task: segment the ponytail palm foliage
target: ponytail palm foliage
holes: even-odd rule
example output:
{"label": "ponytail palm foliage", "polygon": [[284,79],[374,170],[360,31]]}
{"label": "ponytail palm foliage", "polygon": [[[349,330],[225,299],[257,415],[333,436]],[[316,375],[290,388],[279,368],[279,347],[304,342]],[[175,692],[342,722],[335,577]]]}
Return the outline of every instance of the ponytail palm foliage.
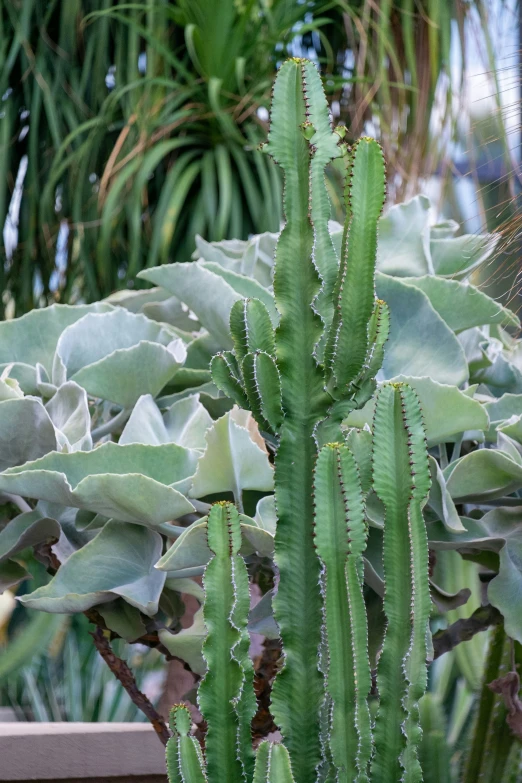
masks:
{"label": "ponytail palm foliage", "polygon": [[[484,1],[447,3],[430,0],[375,3],[369,0],[155,0],[122,3],[115,0],[0,0],[0,224],[7,227],[0,257],[0,284],[10,316],[53,301],[91,301],[133,283],[140,269],[168,261],[189,261],[196,233],[213,242],[280,228],[281,182],[277,167],[257,147],[266,136],[265,118],[273,76],[286,54],[311,56],[322,63],[329,100],[339,102],[339,118],[347,124],[349,142],[369,129],[379,136],[387,157],[391,194],[400,197],[436,166],[440,152],[430,146],[430,116],[441,109],[435,91],[448,65],[451,35],[464,40],[464,19],[475,6],[486,29]],[[344,205],[334,176],[328,188],[340,220]]]}

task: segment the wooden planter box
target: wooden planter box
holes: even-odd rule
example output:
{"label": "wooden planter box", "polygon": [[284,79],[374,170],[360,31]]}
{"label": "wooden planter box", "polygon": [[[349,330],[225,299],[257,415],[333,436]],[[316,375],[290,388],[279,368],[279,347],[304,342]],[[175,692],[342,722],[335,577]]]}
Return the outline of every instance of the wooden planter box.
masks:
{"label": "wooden planter box", "polygon": [[27,783],[37,781],[44,783],[167,783],[164,749],[150,724],[112,723],[38,723],[6,722],[0,724],[0,782]]}

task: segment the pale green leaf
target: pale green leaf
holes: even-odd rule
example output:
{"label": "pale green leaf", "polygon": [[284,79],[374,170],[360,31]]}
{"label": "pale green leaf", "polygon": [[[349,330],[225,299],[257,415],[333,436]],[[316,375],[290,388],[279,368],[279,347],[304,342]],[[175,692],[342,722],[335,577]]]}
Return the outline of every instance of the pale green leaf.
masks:
{"label": "pale green leaf", "polygon": [[436,275],[459,278],[468,276],[470,272],[489,258],[494,251],[499,241],[499,235],[491,234],[467,234],[457,237],[432,237],[430,241],[430,250],[433,266],[433,270]]}
{"label": "pale green leaf", "polygon": [[59,388],[45,407],[56,430],[57,441],[60,449],[65,451],[88,450],[92,449],[92,439],[90,431],[91,419],[88,404],[87,395],[84,389],[73,381],[68,381]]}
{"label": "pale green leaf", "polygon": [[158,611],[158,603],[166,576],[153,567],[162,550],[162,540],[160,535],[144,527],[110,520],[93,540],[69,557],[49,583],[20,598],[21,602],[28,607],[50,612],[67,613],[84,611],[97,604],[110,602],[119,596],[148,616],[152,616]]}
{"label": "pale green leaf", "polygon": [[35,366],[39,362],[44,366],[48,374],[51,373],[54,354],[60,336],[65,329],[89,313],[104,313],[112,311],[113,307],[109,303],[100,302],[89,305],[77,305],[73,306],[56,304],[40,309],[35,309],[19,318],[0,323],[0,365],[12,362]]}
{"label": "pale green leaf", "polygon": [[172,444],[149,446],[138,444],[123,446],[107,443],[89,452],[78,451],[68,454],[51,453],[40,459],[8,470],[0,475],[0,490],[77,508],[84,508],[106,516],[153,527],[193,510],[192,504],[174,486],[186,491],[195,469],[198,453]]}
{"label": "pale green leaf", "polygon": [[247,427],[252,428],[253,420],[248,413],[235,408],[216,421],[206,434],[206,449],[199,461],[190,492],[191,497],[199,498],[204,496],[227,491],[233,492],[236,502],[241,500],[242,492],[247,489],[268,492],[273,490],[273,470],[269,462],[267,453],[258,444],[260,439],[254,441]]}
{"label": "pale green leaf", "polygon": [[139,611],[136,607],[132,606],[121,598],[117,599],[108,603],[97,606],[97,610],[104,620],[108,628],[130,643],[134,642],[146,634],[146,628]]}
{"label": "pale green leaf", "polygon": [[399,279],[377,272],[376,281],[377,295],[389,305],[391,326],[389,339],[386,345],[382,373],[384,378],[388,379],[398,375],[417,376],[427,376],[440,383],[450,384],[458,386],[468,379],[469,372],[464,352],[455,335],[431,305],[428,298],[423,292]]}
{"label": "pale green leaf", "polygon": [[469,502],[482,502],[502,497],[511,493],[522,487],[522,466],[505,454],[496,450],[481,448],[466,455],[448,466],[444,472],[448,490],[456,503]]}
{"label": "pale green leaf", "polygon": [[139,276],[163,287],[172,292],[194,312],[200,322],[221,345],[222,349],[231,349],[232,345],[229,329],[230,312],[234,302],[243,297],[251,297],[260,298],[274,313],[273,297],[268,291],[252,279],[230,272],[216,264],[200,261],[188,263],[164,265],[155,269],[143,270]]}
{"label": "pale green leaf", "polygon": [[[211,558],[211,551],[208,547],[206,517],[185,530],[177,539],[157,564],[157,568],[164,571],[180,573],[205,566]],[[262,556],[269,556],[273,553],[274,539],[271,533],[257,526],[254,520],[244,515],[240,515],[242,540],[241,555],[246,556],[256,552]]]}
{"label": "pale green leaf", "polygon": [[143,395],[137,402],[120,436],[119,443],[123,445],[130,443],[143,443],[151,445],[158,445],[168,443],[176,443],[187,448],[201,450],[205,449],[205,433],[212,424],[212,419],[200,401],[199,394],[192,394],[176,401],[162,414],[151,395]]}
{"label": "pale green leaf", "polygon": [[9,375],[13,365],[6,365],[0,375],[0,401],[11,399],[22,398],[24,394],[20,386],[19,381],[14,378],[10,378]]}
{"label": "pale green leaf", "polygon": [[392,206],[379,222],[379,233],[377,259],[377,268],[388,275],[401,276],[420,276],[432,272],[429,243],[430,231],[430,202],[427,197],[420,195],[404,203]]}
{"label": "pale green leaf", "polygon": [[160,641],[166,648],[170,654],[179,658],[188,663],[191,669],[195,674],[204,675],[206,670],[206,665],[202,653],[202,646],[207,634],[203,616],[203,610],[201,607],[195,614],[193,620],[193,624],[188,628],[182,630],[176,634],[172,633],[167,629],[160,629],[158,633]]}
{"label": "pale green leaf", "polygon": [[42,543],[56,542],[60,537],[61,530],[57,520],[47,517],[43,517],[37,509],[21,514],[6,524],[0,532],[0,562],[5,560],[26,548]]}
{"label": "pale green leaf", "polygon": [[521,325],[518,318],[513,312],[482,292],[476,287],[460,282],[431,275],[404,278],[404,282],[420,289],[427,295],[433,308],[437,311],[451,329],[456,332],[477,326],[489,324],[498,324],[517,328]]}
{"label": "pale green leaf", "polygon": [[39,399],[26,397],[5,400],[0,403],[0,470],[19,465],[31,460],[37,459],[57,449],[57,443],[56,432],[48,413]]}
{"label": "pale green leaf", "polygon": [[269,495],[261,499],[256,505],[255,521],[259,527],[265,530],[275,537],[277,522],[277,516],[275,506],[275,499],[274,495]]}
{"label": "pale green leaf", "polygon": [[[415,377],[400,375],[393,378],[393,382],[404,382],[415,389],[420,400],[428,442],[430,446],[440,443],[455,441],[459,435],[466,431],[487,431],[489,424],[487,412],[482,404],[470,397],[455,386],[440,383],[428,377]],[[370,424],[373,416],[374,400],[370,400],[362,409],[351,412],[342,425],[363,428],[366,424]]]}
{"label": "pale green leaf", "polygon": [[457,533],[466,530],[463,526],[452,498],[449,492],[441,469],[438,463],[431,455],[429,458],[431,476],[432,480],[428,502],[429,507],[438,514],[439,518],[448,530]]}

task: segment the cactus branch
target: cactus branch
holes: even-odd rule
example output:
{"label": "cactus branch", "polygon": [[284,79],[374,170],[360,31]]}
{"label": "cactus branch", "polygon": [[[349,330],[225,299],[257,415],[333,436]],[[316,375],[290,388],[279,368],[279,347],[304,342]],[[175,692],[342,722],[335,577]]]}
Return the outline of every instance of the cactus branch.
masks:
{"label": "cactus branch", "polygon": [[383,541],[383,559],[385,579],[384,610],[388,621],[381,655],[379,659],[377,680],[380,702],[375,728],[375,754],[372,764],[372,783],[401,779],[410,783],[422,781],[422,774],[417,757],[417,750],[421,735],[418,701],[425,691],[427,678],[426,666],[430,608],[427,537],[422,512],[430,488],[430,478],[424,429],[418,400],[414,391],[405,384],[386,384],[381,388],[377,397],[374,420],[373,471],[374,490],[386,508]]}
{"label": "cactus branch", "polygon": [[252,686],[253,670],[248,658],[248,646],[245,652],[246,626],[249,601],[248,579],[244,562],[238,553],[241,546],[241,532],[238,512],[231,503],[223,502],[212,506],[207,523],[208,545],[213,554],[204,574],[205,599],[203,612],[208,634],[203,646],[203,654],[208,666],[207,672],[199,687],[198,698],[200,708],[208,724],[206,743],[207,773],[212,783],[244,783],[252,780],[253,756],[251,749],[250,722],[255,712],[255,699]]}
{"label": "cactus branch", "polygon": [[170,713],[170,724],[173,736],[169,739],[166,748],[166,760],[169,783],[206,783],[207,779],[204,770],[204,763],[199,744],[195,738],[190,736],[191,718],[189,711],[182,703],[174,706]]}
{"label": "cactus branch", "polygon": [[368,780],[368,768],[372,746],[369,710],[367,700],[371,685],[366,612],[362,589],[363,562],[362,553],[366,546],[366,528],[362,490],[355,459],[347,447],[337,444],[327,444],[319,453],[315,474],[315,492],[316,518],[315,537],[318,553],[323,565],[324,615],[327,652],[326,689],[330,702],[330,731],[329,742],[331,757],[339,783],[363,782]]}

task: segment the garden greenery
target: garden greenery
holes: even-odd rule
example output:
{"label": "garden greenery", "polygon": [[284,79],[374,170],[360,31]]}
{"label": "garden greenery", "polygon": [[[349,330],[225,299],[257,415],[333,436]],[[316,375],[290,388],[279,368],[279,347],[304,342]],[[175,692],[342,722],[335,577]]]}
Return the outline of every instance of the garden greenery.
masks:
{"label": "garden greenery", "polygon": [[[332,131],[318,72],[308,61],[290,60],[278,71],[267,150],[284,170],[286,223],[281,235],[263,234],[241,242],[199,243],[195,260],[143,270],[139,277],[158,286],[142,292],[120,292],[95,305],[55,305],[0,324],[0,485],[8,521],[0,533],[0,579],[3,589],[27,582],[30,546],[53,574],[48,583],[19,597],[26,606],[52,613],[93,612],[111,632],[131,642],[152,638],[164,653],[183,659],[202,678],[198,702],[209,725],[203,759],[183,706],[174,709],[168,757],[170,780],[251,781],[420,781],[430,747],[419,726],[431,717],[423,699],[432,649],[429,614],[465,606],[467,583],[448,593],[429,561],[428,548],[441,565],[456,552],[481,565],[488,604],[503,617],[486,669],[491,680],[498,679],[509,636],[517,656],[522,637],[521,497],[522,479],[522,342],[511,335],[519,326],[517,317],[474,287],[468,277],[495,249],[495,236],[459,236],[452,220],[431,226],[429,201],[421,196],[381,214],[384,198],[384,162],[377,142],[364,138],[348,149],[341,129]],[[284,659],[272,691],[272,711],[285,745],[261,744],[254,762],[249,726],[255,710],[247,630],[282,639]],[[500,694],[485,701],[479,748],[489,743],[495,754],[476,753],[466,780],[477,780],[493,756],[499,780],[519,763],[515,739],[498,743]],[[346,227],[332,225],[323,169],[336,156],[346,164]],[[279,575],[278,591],[268,591],[248,617],[248,572],[263,558],[273,558]],[[202,605],[189,629],[182,629],[183,595],[193,594]],[[386,617],[385,628],[368,609],[375,599]],[[204,589],[190,577],[204,574]],[[376,688],[371,689],[371,669],[376,669]]]}

